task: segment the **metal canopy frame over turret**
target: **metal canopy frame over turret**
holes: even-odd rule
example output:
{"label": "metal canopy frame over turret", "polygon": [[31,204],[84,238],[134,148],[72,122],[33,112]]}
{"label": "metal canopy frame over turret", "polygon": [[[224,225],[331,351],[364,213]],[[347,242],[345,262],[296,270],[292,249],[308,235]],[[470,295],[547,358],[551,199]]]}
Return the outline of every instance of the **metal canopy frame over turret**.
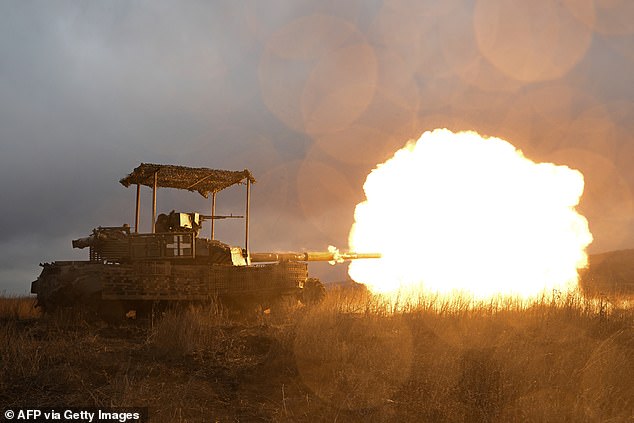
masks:
{"label": "metal canopy frame over turret", "polygon": [[146,163],[142,163],[124,178],[119,181],[124,186],[136,185],[136,199],[135,232],[138,234],[140,210],[140,186],[143,185],[152,188],[153,192],[152,219],[152,233],[155,233],[156,215],[156,192],[158,188],[163,187],[196,191],[206,199],[211,193],[211,238],[214,239],[215,206],[217,193],[234,185],[241,184],[246,184],[245,225],[245,249],[248,255],[249,247],[249,219],[250,197],[250,184],[257,182],[249,170],[235,171],[187,167],[183,166]]}

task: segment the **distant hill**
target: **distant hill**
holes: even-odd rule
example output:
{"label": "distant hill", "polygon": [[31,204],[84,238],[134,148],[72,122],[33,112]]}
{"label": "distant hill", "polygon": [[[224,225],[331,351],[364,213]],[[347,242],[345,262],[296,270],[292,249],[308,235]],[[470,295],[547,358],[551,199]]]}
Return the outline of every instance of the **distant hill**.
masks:
{"label": "distant hill", "polygon": [[634,249],[627,249],[597,254],[589,255],[589,268],[581,272],[581,286],[584,291],[590,294],[634,294]]}

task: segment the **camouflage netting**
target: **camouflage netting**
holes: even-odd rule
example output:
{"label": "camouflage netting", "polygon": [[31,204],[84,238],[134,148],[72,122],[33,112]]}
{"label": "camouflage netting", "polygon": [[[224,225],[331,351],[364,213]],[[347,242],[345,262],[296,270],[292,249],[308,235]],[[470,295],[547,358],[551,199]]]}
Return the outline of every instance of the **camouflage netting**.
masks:
{"label": "camouflage netting", "polygon": [[203,197],[207,198],[210,193],[218,192],[235,184],[243,183],[248,180],[254,184],[255,179],[249,170],[245,169],[241,171],[217,170],[205,168],[195,168],[173,165],[167,165],[143,163],[131,173],[124,178],[119,182],[126,187],[134,184],[138,184],[153,187],[154,181],[154,174],[157,173],[157,187],[167,187],[199,192]]}

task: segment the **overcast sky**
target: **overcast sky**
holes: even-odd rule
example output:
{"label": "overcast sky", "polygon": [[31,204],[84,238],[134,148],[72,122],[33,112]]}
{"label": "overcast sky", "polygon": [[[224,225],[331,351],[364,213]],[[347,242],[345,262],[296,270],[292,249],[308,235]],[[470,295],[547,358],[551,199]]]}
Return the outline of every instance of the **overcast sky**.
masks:
{"label": "overcast sky", "polygon": [[[330,244],[345,249],[355,205],[363,199],[362,185],[368,173],[411,139],[439,126],[457,130],[470,129],[509,140],[533,160],[565,164],[583,171],[587,187],[580,209],[588,218],[595,239],[591,253],[634,247],[634,207],[634,2],[591,0],[543,1],[406,0],[296,1],[0,1],[0,293],[26,293],[39,273],[38,262],[87,257],[87,251],[72,251],[70,239],[88,235],[93,227],[134,223],[134,191],[117,183],[142,161],[239,170],[249,167],[258,181],[253,190],[251,248],[258,251],[324,249]],[[159,192],[159,212],[175,209],[208,211],[209,202],[196,194],[181,195],[164,190]],[[242,213],[243,190],[219,194],[219,213]],[[220,222],[217,236],[237,245],[243,242],[242,223]],[[345,278],[345,265],[334,271],[322,266],[314,269],[318,276],[333,280]],[[149,229],[150,189],[143,190],[142,228]],[[407,212],[394,210],[396,219]]]}

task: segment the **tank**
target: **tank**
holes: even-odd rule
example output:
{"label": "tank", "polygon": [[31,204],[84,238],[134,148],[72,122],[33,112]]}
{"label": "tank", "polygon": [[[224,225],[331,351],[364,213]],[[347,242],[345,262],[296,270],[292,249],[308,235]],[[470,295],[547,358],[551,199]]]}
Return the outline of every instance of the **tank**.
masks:
{"label": "tank", "polygon": [[[31,293],[37,295],[37,304],[47,312],[62,307],[84,307],[110,317],[122,316],[127,313],[144,312],[158,305],[214,301],[232,309],[270,308],[276,304],[299,300],[307,304],[313,304],[322,300],[325,294],[323,284],[317,279],[308,277],[308,261],[327,261],[332,263],[365,258],[379,258],[380,254],[340,252],[333,248],[318,252],[249,252],[249,219],[250,189],[255,180],[248,170],[232,171],[143,163],[119,182],[125,186],[136,185],[136,208],[134,229],[127,225],[94,228],[90,235],[72,241],[73,248],[88,249],[88,259],[79,261],[57,261],[43,264],[40,276],[31,284]],[[211,197],[210,214],[173,211],[156,215],[156,190],[161,187],[166,187],[196,191],[206,198]],[[246,201],[244,215],[215,215],[216,193],[233,185],[246,185]],[[245,247],[231,246],[215,239],[215,222],[221,219],[245,219]],[[142,185],[152,188],[152,224],[150,233],[139,233],[140,189]],[[210,238],[201,236],[204,221],[210,221]]]}

